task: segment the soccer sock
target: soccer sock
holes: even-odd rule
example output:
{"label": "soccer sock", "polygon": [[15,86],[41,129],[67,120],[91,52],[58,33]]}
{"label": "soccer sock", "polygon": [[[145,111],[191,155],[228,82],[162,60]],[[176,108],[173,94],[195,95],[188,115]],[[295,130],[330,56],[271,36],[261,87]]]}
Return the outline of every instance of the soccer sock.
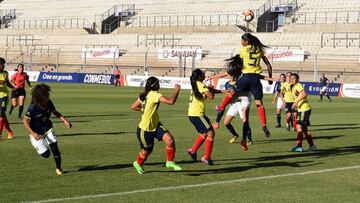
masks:
{"label": "soccer sock", "polygon": [[175,155],[175,151],[176,151],[175,147],[166,147],[167,161],[173,161]]}
{"label": "soccer sock", "polygon": [[14,106],[12,104],[9,112],[9,115],[11,115],[14,108]]}
{"label": "soccer sock", "polygon": [[331,100],[330,96],[327,94],[326,95],[329,100]]}
{"label": "soccer sock", "polygon": [[142,152],[140,152],[137,158],[137,162],[141,167],[143,165],[146,160],[148,155],[143,156],[141,153]]}
{"label": "soccer sock", "polygon": [[262,126],[266,126],[266,117],[265,110],[264,106],[258,106],[258,112]]}
{"label": "soccer sock", "polygon": [[232,125],[233,124],[228,123],[230,124],[225,125],[227,129],[231,132],[232,136],[239,136],[238,133],[237,133]]}
{"label": "soccer sock", "polygon": [[309,145],[309,146],[313,146],[314,145],[313,138],[310,132],[308,130],[305,134],[304,132],[305,136],[305,137]]}
{"label": "soccer sock", "polygon": [[225,111],[223,109],[222,111],[217,113],[216,122],[219,123],[220,122],[223,115]]}
{"label": "soccer sock", "polygon": [[248,123],[248,128],[247,137],[249,141],[252,141],[252,134],[250,125]]}
{"label": "soccer sock", "polygon": [[23,116],[22,115],[23,109],[24,109],[24,105],[20,105],[19,108],[18,118],[19,117]]}
{"label": "soccer sock", "polygon": [[297,135],[297,145],[298,147],[302,147],[303,136],[303,132],[298,132]]}
{"label": "soccer sock", "polygon": [[277,121],[278,125],[281,125],[281,114],[277,114]]}
{"label": "soccer sock", "polygon": [[8,132],[12,132],[12,130],[10,128],[9,123],[7,119],[8,118],[3,118],[3,125]]}
{"label": "soccer sock", "polygon": [[320,95],[320,99],[322,102],[323,98],[323,95]]}
{"label": "soccer sock", "polygon": [[222,102],[220,106],[220,109],[221,111],[224,110],[226,106],[230,103],[232,99],[232,95],[226,95]]}
{"label": "soccer sock", "polygon": [[[245,140],[246,140],[246,138],[249,134],[250,126],[249,128],[249,123],[248,122],[244,122],[243,125],[243,130],[242,139]],[[251,130],[250,132],[250,138],[251,136]],[[248,139],[251,140],[251,138]]]}
{"label": "soccer sock", "polygon": [[204,157],[206,160],[210,160],[211,158],[212,151],[213,147],[214,138],[210,137],[207,137],[205,141],[205,153]]}
{"label": "soccer sock", "polygon": [[59,169],[61,169],[61,155],[56,142],[51,144],[50,143],[50,148],[53,154],[54,159],[56,164],[56,168]]}
{"label": "soccer sock", "polygon": [[292,120],[294,128],[296,128],[297,122],[295,118]]}
{"label": "soccer sock", "polygon": [[201,135],[199,135],[196,140],[191,150],[192,153],[196,153],[198,149],[203,143],[205,139],[205,137]]}

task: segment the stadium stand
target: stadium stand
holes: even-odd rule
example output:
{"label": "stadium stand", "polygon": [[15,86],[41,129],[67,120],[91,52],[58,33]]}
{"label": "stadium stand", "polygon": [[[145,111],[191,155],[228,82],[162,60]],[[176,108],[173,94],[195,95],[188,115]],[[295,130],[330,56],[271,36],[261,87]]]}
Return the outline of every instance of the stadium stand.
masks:
{"label": "stadium stand", "polygon": [[[1,16],[9,16],[7,11],[12,11],[11,17],[1,24],[0,35],[0,54],[6,57],[10,66],[22,61],[32,70],[75,72],[87,72],[112,73],[112,65],[120,65],[126,74],[143,74],[147,69],[151,75],[166,76],[188,76],[193,67],[205,69],[209,75],[219,72],[223,68],[224,59],[238,53],[241,36],[248,28],[266,44],[276,49],[305,50],[305,60],[301,62],[280,62],[272,61],[274,68],[274,74],[289,70],[298,72],[305,75],[306,79],[313,80],[315,68],[318,72],[324,71],[334,80],[356,81],[359,73],[360,33],[360,7],[357,0],[291,0],[287,1],[245,0],[238,1],[222,0],[181,0],[177,1],[163,0],[128,1],[118,0],[94,1],[76,0],[6,0],[0,3]],[[160,49],[190,49],[203,51],[200,60],[187,57],[175,60],[159,60]],[[112,59],[94,59],[81,57],[83,51],[91,48],[111,48],[118,51],[119,56]],[[254,10],[256,17],[249,25],[243,19],[242,12],[247,9]],[[274,10],[277,9],[286,9],[286,14]],[[279,21],[282,14],[284,18],[283,24]]]}

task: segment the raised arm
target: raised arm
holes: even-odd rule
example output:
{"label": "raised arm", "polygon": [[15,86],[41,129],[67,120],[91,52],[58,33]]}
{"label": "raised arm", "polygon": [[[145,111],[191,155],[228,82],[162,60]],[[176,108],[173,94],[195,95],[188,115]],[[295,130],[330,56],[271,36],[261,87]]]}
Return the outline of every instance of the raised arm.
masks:
{"label": "raised arm", "polygon": [[166,96],[161,96],[159,100],[160,102],[165,103],[171,105],[173,105],[176,101],[178,97],[178,95],[180,91],[180,85],[176,84],[174,87],[174,91],[172,96],[170,98],[164,97]]}

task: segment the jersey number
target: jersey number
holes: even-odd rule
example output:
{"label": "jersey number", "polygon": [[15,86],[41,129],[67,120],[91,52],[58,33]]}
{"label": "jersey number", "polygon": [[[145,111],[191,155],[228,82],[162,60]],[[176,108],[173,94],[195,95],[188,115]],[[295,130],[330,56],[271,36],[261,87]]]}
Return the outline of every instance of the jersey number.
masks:
{"label": "jersey number", "polygon": [[256,54],[256,52],[252,52],[254,51],[250,52],[249,51],[250,57],[249,56],[250,60],[251,60],[255,61],[252,63],[248,63],[249,66],[256,67],[257,65],[257,61],[258,63],[259,58],[254,58],[256,57],[252,56]]}

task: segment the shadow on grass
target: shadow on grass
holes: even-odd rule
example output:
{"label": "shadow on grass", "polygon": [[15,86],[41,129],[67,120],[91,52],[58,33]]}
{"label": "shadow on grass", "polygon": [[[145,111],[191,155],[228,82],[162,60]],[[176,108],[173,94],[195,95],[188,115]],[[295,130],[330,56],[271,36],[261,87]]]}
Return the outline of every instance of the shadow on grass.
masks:
{"label": "shadow on grass", "polygon": [[[257,144],[261,144],[274,143],[283,142],[292,141],[296,141],[297,139],[295,134],[289,136],[292,136],[292,138],[274,139],[268,140],[262,140],[256,141],[253,143]],[[315,134],[314,139],[315,140],[329,140],[338,138],[346,136],[344,135],[334,135],[320,136],[316,136]],[[238,143],[240,143],[239,141]]]}
{"label": "shadow on grass", "polygon": [[310,126],[315,127],[330,126],[349,126],[360,125],[359,123],[351,123],[347,124],[343,123],[345,124],[318,124],[312,125]]}
{"label": "shadow on grass", "polygon": [[119,131],[117,132],[94,132],[90,133],[92,132],[82,133],[77,133],[61,134],[57,134],[57,136],[83,136],[100,135],[119,135],[132,133],[135,134],[135,132],[134,131],[128,132]]}
{"label": "shadow on grass", "polygon": [[310,127],[310,131],[325,131],[340,130],[347,130],[360,129],[360,127],[332,127],[334,128],[329,128],[315,129],[311,129]]}
{"label": "shadow on grass", "polygon": [[112,113],[108,114],[101,114],[93,115],[89,114],[85,115],[68,115],[65,117],[70,118],[80,118],[87,117],[85,118],[100,117],[120,117],[129,116],[126,114],[115,113]]}

